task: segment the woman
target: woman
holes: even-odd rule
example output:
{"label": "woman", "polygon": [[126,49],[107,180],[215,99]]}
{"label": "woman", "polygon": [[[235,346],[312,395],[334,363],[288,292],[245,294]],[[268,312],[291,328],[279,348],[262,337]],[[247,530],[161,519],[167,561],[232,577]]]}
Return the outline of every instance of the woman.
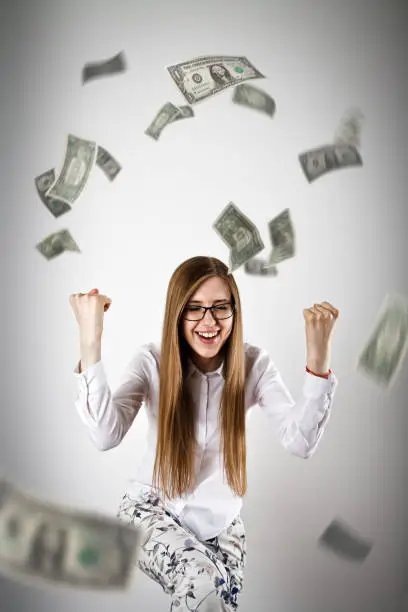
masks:
{"label": "woman", "polygon": [[117,391],[111,395],[101,358],[101,341],[104,311],[110,307],[111,300],[94,289],[88,294],[70,295],[70,301],[80,328],[81,359],[75,370],[79,385],[76,406],[96,446],[103,451],[118,445],[129,429],[141,406],[145,402],[148,421],[147,450],[124,495],[117,516],[144,530],[145,537],[138,561],[138,567],[159,584],[171,598],[171,610],[230,611],[237,609],[246,558],[246,535],[240,511],[247,488],[246,471],[246,420],[252,406],[258,404],[272,419],[282,444],[289,452],[304,458],[311,456],[324,431],[337,381],[329,368],[331,334],[338,311],[327,302],[305,310],[307,346],[307,363],[302,400],[295,404],[274,365],[265,351],[243,342],[242,315],[238,288],[226,265],[216,258],[199,256],[184,261],[173,273],[168,288],[161,346],[153,343],[141,347],[130,362]]}

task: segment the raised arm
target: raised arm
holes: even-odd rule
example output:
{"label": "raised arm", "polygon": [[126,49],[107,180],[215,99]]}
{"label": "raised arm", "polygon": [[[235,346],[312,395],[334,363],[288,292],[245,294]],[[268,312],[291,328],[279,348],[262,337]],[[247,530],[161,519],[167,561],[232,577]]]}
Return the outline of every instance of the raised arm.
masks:
{"label": "raised arm", "polygon": [[140,408],[148,393],[149,367],[152,358],[146,348],[141,348],[128,364],[122,376],[117,390],[112,394],[108,383],[104,366],[101,360],[89,366],[85,371],[80,372],[80,361],[74,371],[78,381],[78,388],[75,405],[81,419],[87,427],[91,440],[99,450],[105,451],[115,447],[121,442],[131,426]]}
{"label": "raised arm", "polygon": [[329,417],[334,392],[337,384],[337,380],[331,371],[327,379],[316,376],[306,371],[301,397],[299,401],[295,402],[287,388],[279,372],[270,358],[266,351],[260,350],[259,355],[254,364],[254,376],[256,381],[254,395],[255,401],[267,415],[271,417],[277,431],[280,441],[284,448],[293,454],[303,458],[309,458],[314,452],[323,433]]}
{"label": "raised arm", "polygon": [[273,417],[283,446],[292,453],[304,458],[310,457],[316,449],[328,421],[334,393],[338,381],[329,367],[330,362],[332,333],[340,311],[326,301],[303,310],[305,320],[307,359],[306,372],[300,401],[295,403],[275,366],[265,351],[260,352],[254,364],[256,380],[255,399],[267,414]]}
{"label": "raised arm", "polygon": [[79,326],[81,359],[74,371],[78,384],[78,390],[75,403],[78,413],[88,429],[90,438],[99,450],[108,450],[118,445],[128,431],[146,396],[148,387],[148,351],[142,349],[129,363],[122,377],[118,390],[112,395],[101,358],[101,343],[104,315],[113,301],[105,295],[100,295],[98,289],[92,289],[88,294],[72,294],[69,300]]}

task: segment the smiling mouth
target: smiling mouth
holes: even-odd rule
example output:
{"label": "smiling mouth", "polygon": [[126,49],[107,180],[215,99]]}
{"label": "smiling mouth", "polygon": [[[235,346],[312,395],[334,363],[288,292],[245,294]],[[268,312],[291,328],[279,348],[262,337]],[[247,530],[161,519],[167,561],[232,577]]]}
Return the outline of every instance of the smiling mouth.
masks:
{"label": "smiling mouth", "polygon": [[208,334],[208,337],[210,337],[218,335],[220,332],[220,330],[216,330],[218,331],[206,332],[208,331],[204,332],[196,331],[197,334],[202,335],[206,337]]}
{"label": "smiling mouth", "polygon": [[209,332],[198,332],[196,331],[195,333],[202,342],[206,343],[210,343],[216,341],[219,336],[221,332],[219,331],[211,333]]}

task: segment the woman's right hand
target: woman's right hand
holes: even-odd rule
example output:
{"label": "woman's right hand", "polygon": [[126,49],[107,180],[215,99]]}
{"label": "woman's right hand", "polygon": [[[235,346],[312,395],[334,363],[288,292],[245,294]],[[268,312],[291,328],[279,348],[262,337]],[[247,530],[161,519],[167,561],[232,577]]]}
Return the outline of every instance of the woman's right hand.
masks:
{"label": "woman's right hand", "polygon": [[70,295],[69,300],[80,329],[81,343],[91,346],[100,341],[102,336],[104,312],[106,312],[113,301],[105,295],[100,295],[98,289],[92,289],[89,293],[85,294],[80,293]]}

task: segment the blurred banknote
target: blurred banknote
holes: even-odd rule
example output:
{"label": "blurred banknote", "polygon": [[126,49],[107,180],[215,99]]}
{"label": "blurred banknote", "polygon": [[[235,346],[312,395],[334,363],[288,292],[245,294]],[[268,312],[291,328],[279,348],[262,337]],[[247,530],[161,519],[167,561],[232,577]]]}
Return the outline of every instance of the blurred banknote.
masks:
{"label": "blurred banknote", "polygon": [[387,294],[382,304],[372,333],[358,360],[357,369],[381,386],[391,386],[402,365],[408,345],[408,298],[398,294]]}
{"label": "blurred banknote", "polygon": [[126,64],[124,54],[125,53],[121,52],[109,59],[97,62],[86,63],[82,71],[82,83],[84,84],[88,81],[96,78],[120,73],[126,71]]}
{"label": "blurred banknote", "polygon": [[246,80],[256,78],[266,78],[249,61],[246,57],[224,56],[201,56],[191,60],[166,67],[169,73],[178,88],[184,96],[189,104],[193,104],[209,97],[229,87],[232,87]]}
{"label": "blurred banknote", "polygon": [[133,572],[140,541],[140,532],[133,527],[115,519],[59,506],[35,498],[19,490],[9,482],[3,480],[0,484],[0,572],[18,581],[32,583],[40,581],[55,583],[68,587],[106,590],[125,589]]}
{"label": "blurred banknote", "polygon": [[276,104],[272,97],[264,91],[249,84],[242,84],[235,87],[232,99],[234,103],[254,109],[258,110],[272,117],[274,116],[276,109]]}
{"label": "blurred banknote", "polygon": [[97,147],[95,142],[84,140],[69,133],[67,143],[64,163],[60,174],[55,182],[46,193],[47,196],[72,204],[81,194],[86,184],[95,162]]}
{"label": "blurred banknote", "polygon": [[264,249],[264,244],[261,238],[259,231],[249,218],[244,215],[231,201],[224,209],[212,225],[214,229],[230,249],[229,269],[230,274]]}
{"label": "blurred banknote", "polygon": [[278,272],[276,266],[269,266],[264,259],[255,257],[246,262],[245,261],[244,269],[246,273],[250,275],[261,276],[277,276]]}
{"label": "blurred banknote", "polygon": [[191,106],[187,105],[177,106],[179,112],[176,116],[175,115],[171,121],[172,122],[177,121],[181,119],[189,118],[194,116],[194,112]]}
{"label": "blurred banknote", "polygon": [[373,543],[363,538],[354,530],[343,522],[338,519],[334,519],[319,538],[318,544],[322,547],[330,550],[339,556],[352,561],[362,562],[368,555],[372,549]]}
{"label": "blurred banknote", "polygon": [[46,193],[51,186],[55,181],[55,172],[53,168],[35,178],[35,183],[39,196],[44,204],[53,215],[56,218],[71,210],[71,206],[67,203],[53,198],[46,195]]}
{"label": "blurred banknote", "polygon": [[355,146],[344,144],[334,144],[314,149],[303,153],[298,156],[303,170],[309,182],[313,181],[327,173],[333,170],[342,169],[349,167],[362,166],[363,162],[360,154]]}
{"label": "blurred banknote", "polygon": [[153,139],[158,140],[162,131],[166,125],[178,120],[193,117],[194,113],[190,106],[184,106],[178,107],[170,102],[168,102],[162,106],[149,126],[145,131],[145,134],[151,136]]}
{"label": "blurred banknote", "polygon": [[110,181],[114,180],[122,168],[121,166],[109,152],[99,145],[98,144],[97,152],[96,163],[105,174]]}
{"label": "blurred banknote", "polygon": [[335,144],[343,144],[359,148],[361,147],[361,139],[362,125],[364,121],[364,115],[359,108],[350,108],[344,115],[341,120],[335,134],[334,141]]}
{"label": "blurred banknote", "polygon": [[67,229],[64,229],[53,233],[48,236],[36,245],[37,250],[48,260],[52,259],[66,251],[70,251],[81,252],[76,243]]}
{"label": "blurred banknote", "polygon": [[295,252],[295,231],[290,216],[290,212],[288,208],[286,208],[278,215],[268,223],[268,227],[272,246],[272,251],[268,259],[267,266],[274,266],[279,263],[294,256]]}

